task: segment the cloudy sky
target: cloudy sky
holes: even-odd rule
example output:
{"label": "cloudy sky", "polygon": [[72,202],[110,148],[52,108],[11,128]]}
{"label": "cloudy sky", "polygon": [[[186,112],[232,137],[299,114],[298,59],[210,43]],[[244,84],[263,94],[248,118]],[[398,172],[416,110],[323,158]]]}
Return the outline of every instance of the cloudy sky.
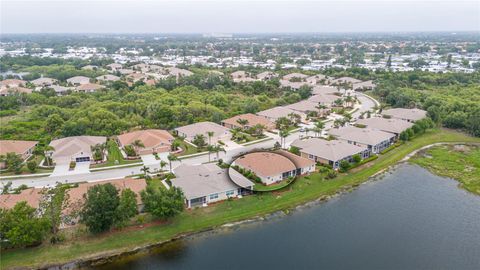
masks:
{"label": "cloudy sky", "polygon": [[237,1],[231,0],[215,1],[117,0],[85,1],[67,0],[55,0],[51,1],[37,0],[0,0],[0,33],[211,33],[308,32],[387,32],[410,31],[480,31],[480,1],[443,1],[383,0],[371,1],[353,0],[327,1],[323,0],[311,1]]}

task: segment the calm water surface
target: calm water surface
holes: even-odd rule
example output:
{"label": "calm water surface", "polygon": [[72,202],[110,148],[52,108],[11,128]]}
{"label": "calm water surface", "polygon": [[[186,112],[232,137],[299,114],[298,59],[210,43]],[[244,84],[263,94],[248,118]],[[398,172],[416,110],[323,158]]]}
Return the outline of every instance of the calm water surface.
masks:
{"label": "calm water surface", "polygon": [[286,217],[229,230],[225,232],[209,233],[175,242],[141,256],[134,256],[118,262],[96,268],[104,270],[117,269],[293,269],[450,269],[458,270],[469,269],[480,269],[480,196],[475,196],[457,188],[457,182],[436,176],[417,166],[404,164],[382,180],[364,185],[356,191],[333,200],[295,213]]}

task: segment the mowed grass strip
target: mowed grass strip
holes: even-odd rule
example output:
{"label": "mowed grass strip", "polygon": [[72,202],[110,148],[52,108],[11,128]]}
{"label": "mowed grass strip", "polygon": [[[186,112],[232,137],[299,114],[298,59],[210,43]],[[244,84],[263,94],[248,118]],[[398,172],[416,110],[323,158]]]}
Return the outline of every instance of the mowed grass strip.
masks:
{"label": "mowed grass strip", "polygon": [[396,163],[408,154],[417,149],[430,144],[440,142],[480,142],[480,138],[476,138],[454,131],[442,129],[429,130],[424,134],[412,140],[381,156],[363,169],[355,173],[339,175],[335,180],[325,180],[321,174],[315,174],[297,179],[294,183],[281,192],[267,193],[251,196],[247,196],[238,200],[233,200],[185,212],[171,220],[168,224],[153,226],[137,230],[127,230],[109,234],[79,238],[62,244],[53,246],[46,244],[40,247],[2,252],[0,268],[5,269],[17,266],[36,267],[48,264],[65,263],[80,258],[86,258],[116,252],[127,251],[136,247],[167,240],[179,235],[217,227],[227,223],[260,216],[277,211],[291,208],[326,195],[332,195],[341,189],[360,184],[376,173]]}

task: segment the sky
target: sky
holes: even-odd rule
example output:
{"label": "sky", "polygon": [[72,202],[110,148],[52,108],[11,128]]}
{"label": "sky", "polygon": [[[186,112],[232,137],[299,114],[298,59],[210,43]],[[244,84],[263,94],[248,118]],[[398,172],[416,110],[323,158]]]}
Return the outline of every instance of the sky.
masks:
{"label": "sky", "polygon": [[480,31],[480,1],[442,1],[426,0],[422,1],[406,0],[401,1],[395,0],[371,1],[353,0],[327,1],[323,0],[311,1],[236,1],[232,0],[210,1],[123,0],[80,1],[72,0],[55,0],[51,1],[37,0],[0,0],[0,33],[242,33],[347,32],[415,32],[438,31]]}

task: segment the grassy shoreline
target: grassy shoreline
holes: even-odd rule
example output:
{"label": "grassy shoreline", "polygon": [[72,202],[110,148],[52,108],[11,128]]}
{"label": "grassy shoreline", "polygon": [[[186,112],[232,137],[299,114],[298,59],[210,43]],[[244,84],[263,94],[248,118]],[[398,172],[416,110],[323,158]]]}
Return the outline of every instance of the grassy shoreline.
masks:
{"label": "grassy shoreline", "polygon": [[45,245],[34,248],[8,251],[2,252],[0,268],[5,269],[13,267],[39,267],[43,265],[60,264],[83,258],[91,258],[131,250],[137,247],[169,240],[179,235],[191,233],[217,227],[226,223],[235,222],[268,214],[276,211],[287,210],[324,196],[332,195],[343,189],[355,186],[367,180],[371,176],[395,164],[408,154],[415,150],[427,145],[439,142],[480,142],[480,138],[474,138],[458,132],[443,129],[428,131],[423,135],[416,138],[379,157],[357,172],[349,174],[343,174],[333,180],[324,180],[320,174],[315,174],[301,178],[283,191],[246,197],[240,200],[228,201],[207,207],[184,212],[167,224],[149,227],[138,230],[127,230],[115,233],[78,239],[57,246]]}
{"label": "grassy shoreline", "polygon": [[463,146],[445,145],[440,145],[418,152],[410,161],[410,162],[421,166],[435,174],[438,175],[451,178],[459,182],[459,187],[464,189],[476,195],[480,195],[480,145],[467,145]]}

